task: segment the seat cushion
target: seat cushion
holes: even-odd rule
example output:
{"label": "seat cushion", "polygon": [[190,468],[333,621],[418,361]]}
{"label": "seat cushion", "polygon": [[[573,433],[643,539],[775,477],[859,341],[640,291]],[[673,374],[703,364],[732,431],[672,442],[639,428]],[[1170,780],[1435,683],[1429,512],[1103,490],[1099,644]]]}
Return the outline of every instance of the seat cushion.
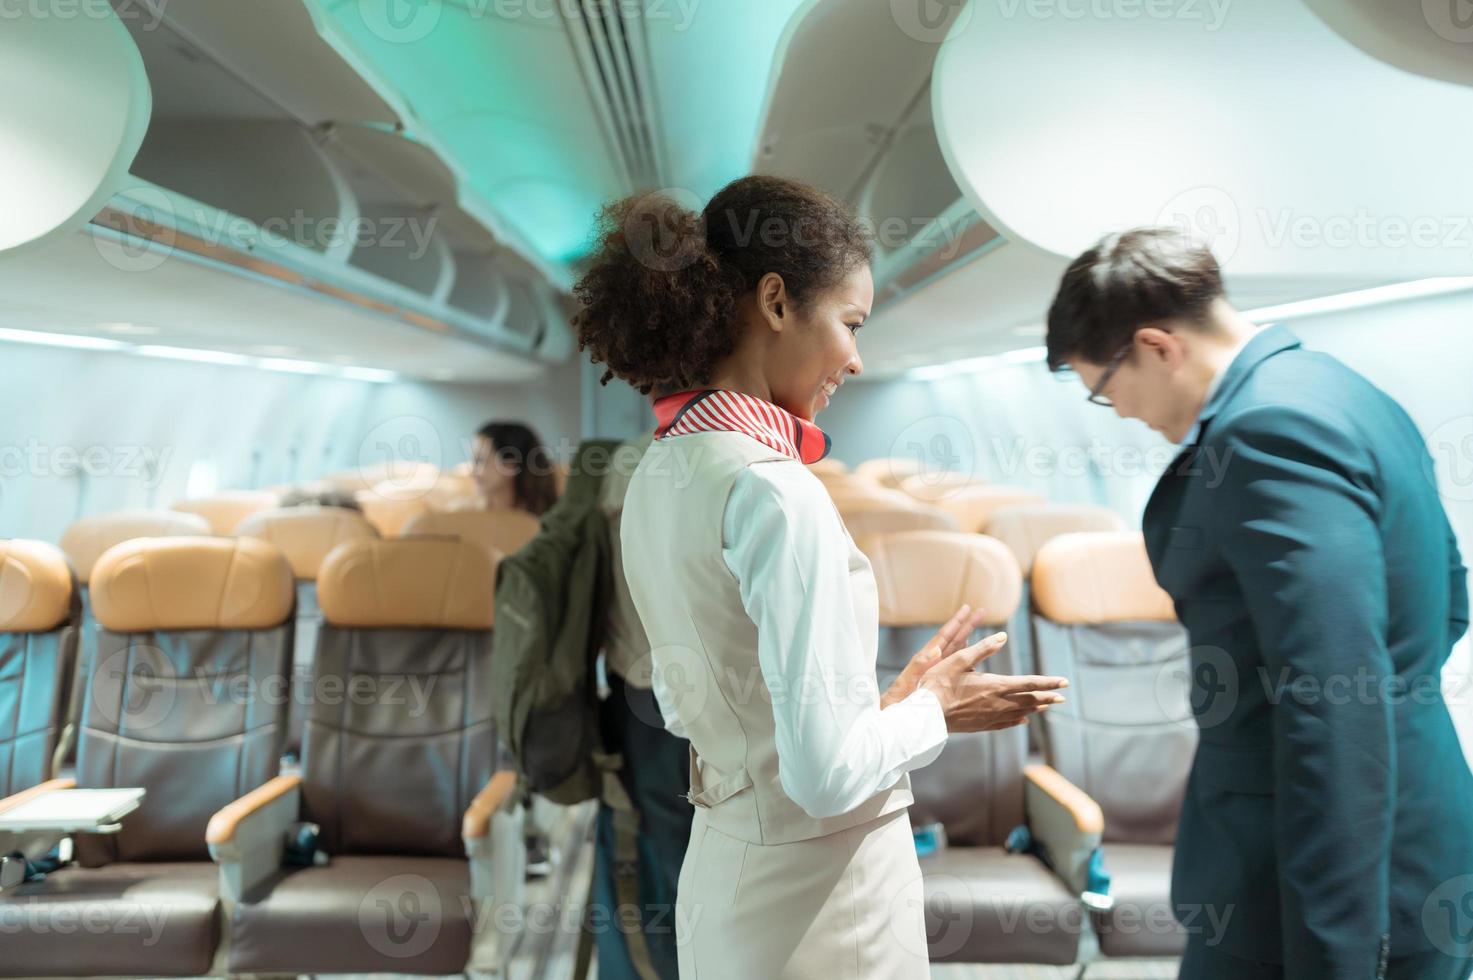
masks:
{"label": "seat cushion", "polygon": [[469,959],[472,931],[468,865],[464,859],[379,856],[336,856],[327,866],[295,869],[281,874],[234,910],[229,966],[230,973],[342,973],[457,974],[463,972]]}
{"label": "seat cushion", "polygon": [[179,863],[119,863],[97,868],[69,867],[0,894],[0,976],[86,976],[90,975],[197,976],[208,973],[219,939],[218,869],[209,862]]}
{"label": "seat cushion", "polygon": [[1055,875],[1033,856],[1009,854],[1000,848],[951,848],[920,860],[925,880],[927,933],[933,962],[1072,964],[1076,961],[1084,922],[1082,906]]}
{"label": "seat cushion", "polygon": [[[1110,912],[1094,913],[1095,926],[1100,938],[1101,951],[1109,957],[1151,957],[1181,955],[1185,947],[1186,934],[1174,917],[1170,894],[1173,848],[1165,845],[1107,843],[1103,846],[1105,867],[1112,877],[1110,892],[1115,901]],[[1212,924],[1204,918],[1203,927],[1210,930]]]}

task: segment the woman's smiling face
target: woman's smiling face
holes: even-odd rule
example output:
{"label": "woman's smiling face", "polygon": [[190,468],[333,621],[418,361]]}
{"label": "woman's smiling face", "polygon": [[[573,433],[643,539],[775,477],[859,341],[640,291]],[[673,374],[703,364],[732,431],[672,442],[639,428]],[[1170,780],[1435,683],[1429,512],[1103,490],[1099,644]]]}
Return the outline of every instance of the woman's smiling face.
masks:
{"label": "woman's smiling face", "polygon": [[874,290],[871,271],[867,263],[860,263],[852,272],[837,284],[808,298],[806,303],[791,310],[785,319],[790,321],[770,350],[768,373],[774,402],[794,415],[810,421],[829,404],[834,392],[848,377],[859,375],[864,368],[858,352],[856,332],[870,314]]}

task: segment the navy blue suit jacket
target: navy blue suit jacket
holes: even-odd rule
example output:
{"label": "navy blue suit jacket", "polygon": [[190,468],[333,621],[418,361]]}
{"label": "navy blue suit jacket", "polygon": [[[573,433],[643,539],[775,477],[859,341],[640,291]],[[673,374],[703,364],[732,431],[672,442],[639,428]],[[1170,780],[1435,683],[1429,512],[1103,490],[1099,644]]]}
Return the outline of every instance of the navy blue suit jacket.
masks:
{"label": "navy blue suit jacket", "polygon": [[1473,782],[1440,688],[1440,669],[1469,622],[1466,574],[1435,484],[1423,437],[1398,403],[1333,357],[1305,350],[1285,327],[1260,330],[1232,363],[1202,414],[1200,432],[1160,479],[1142,520],[1153,569],[1190,635],[1194,709],[1201,737],[1185,797],[1176,848],[1172,898],[1188,927],[1226,918],[1222,951],[1286,966],[1291,977],[1374,978],[1380,959],[1428,949],[1432,944],[1422,918],[1430,893],[1446,880],[1473,871]]}

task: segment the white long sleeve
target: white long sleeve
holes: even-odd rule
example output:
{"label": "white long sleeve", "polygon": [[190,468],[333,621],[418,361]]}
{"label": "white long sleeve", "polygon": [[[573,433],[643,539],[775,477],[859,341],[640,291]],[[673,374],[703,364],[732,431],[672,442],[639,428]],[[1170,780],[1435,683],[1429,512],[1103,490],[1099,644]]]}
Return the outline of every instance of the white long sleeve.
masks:
{"label": "white long sleeve", "polygon": [[817,819],[844,814],[895,783],[904,773],[932,762],[945,744],[947,732],[939,701],[924,689],[881,711],[873,663],[864,656],[851,592],[847,538],[825,490],[799,462],[759,463],[741,472],[732,488],[723,519],[723,559],[739,584],[743,605],[757,627],[759,669],[772,696],[780,779],[786,795]]}

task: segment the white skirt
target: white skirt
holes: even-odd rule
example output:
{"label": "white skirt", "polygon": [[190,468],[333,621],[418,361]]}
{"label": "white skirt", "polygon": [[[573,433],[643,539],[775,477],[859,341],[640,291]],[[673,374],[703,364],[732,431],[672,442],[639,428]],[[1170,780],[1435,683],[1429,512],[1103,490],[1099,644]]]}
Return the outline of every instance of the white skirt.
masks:
{"label": "white skirt", "polygon": [[680,980],[925,980],[930,976],[924,920],[924,892],[908,816],[904,809],[834,835],[766,847],[738,839],[708,827],[703,808],[697,809],[679,880],[676,920]]}

